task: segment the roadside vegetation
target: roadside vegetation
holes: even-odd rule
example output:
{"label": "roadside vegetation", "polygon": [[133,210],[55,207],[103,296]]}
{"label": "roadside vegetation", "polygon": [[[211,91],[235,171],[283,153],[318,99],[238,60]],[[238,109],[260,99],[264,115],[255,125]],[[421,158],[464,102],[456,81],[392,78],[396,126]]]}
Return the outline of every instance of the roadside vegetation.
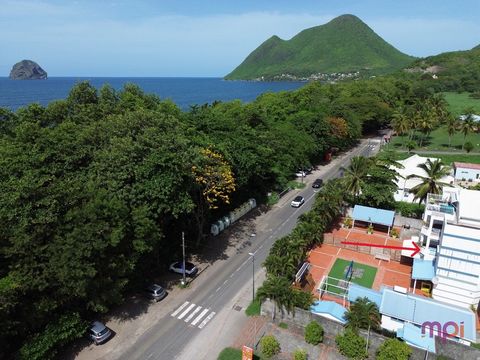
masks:
{"label": "roadside vegetation", "polygon": [[246,309],[245,312],[247,316],[255,316],[260,315],[261,306],[261,302],[258,300],[254,300],[256,301],[252,301]]}

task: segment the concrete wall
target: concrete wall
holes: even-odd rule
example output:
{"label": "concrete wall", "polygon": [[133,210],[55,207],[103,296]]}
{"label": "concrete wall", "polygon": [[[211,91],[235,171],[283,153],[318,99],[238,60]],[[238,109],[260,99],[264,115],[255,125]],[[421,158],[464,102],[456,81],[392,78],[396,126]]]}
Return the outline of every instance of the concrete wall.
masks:
{"label": "concrete wall", "polygon": [[[339,323],[312,313],[302,309],[296,308],[294,313],[288,313],[284,311],[279,311],[272,301],[267,300],[262,305],[261,310],[261,314],[269,318],[275,323],[283,322],[289,324],[304,327],[310,322],[314,320],[321,324],[325,333],[324,343],[328,346],[336,347],[334,339],[336,335],[340,333],[344,330],[344,326]],[[436,349],[437,355],[442,355],[448,358],[457,360],[480,360],[480,350],[450,341],[443,343],[440,338],[436,338]],[[369,343],[369,359],[375,359],[375,353],[381,344],[389,338],[371,331]],[[426,351],[411,346],[413,352],[409,360],[425,360]],[[360,334],[366,338],[368,333],[361,329]],[[429,354],[429,359],[435,359],[435,354]]]}

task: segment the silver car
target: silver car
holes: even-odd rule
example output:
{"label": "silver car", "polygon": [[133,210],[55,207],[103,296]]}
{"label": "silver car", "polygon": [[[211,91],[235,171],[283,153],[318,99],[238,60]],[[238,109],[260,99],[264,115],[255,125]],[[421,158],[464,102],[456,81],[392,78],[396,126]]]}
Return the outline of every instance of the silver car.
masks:
{"label": "silver car", "polygon": [[151,285],[145,289],[145,291],[148,297],[156,301],[159,301],[163,299],[167,295],[167,291],[161,286],[156,284]]}
{"label": "silver car", "polygon": [[[197,274],[198,270],[198,268],[193,264],[189,262],[185,262],[185,272],[186,276],[193,277]],[[170,271],[180,274],[183,274],[183,264],[181,261],[177,261],[179,262],[172,263],[169,268]]]}
{"label": "silver car", "polygon": [[305,201],[303,197],[301,196],[297,196],[292,200],[291,205],[292,207],[296,207],[297,208],[304,204]]}
{"label": "silver car", "polygon": [[97,345],[104,342],[111,337],[112,333],[111,330],[102,323],[98,321],[93,321],[88,331],[89,335],[89,336],[94,342]]}

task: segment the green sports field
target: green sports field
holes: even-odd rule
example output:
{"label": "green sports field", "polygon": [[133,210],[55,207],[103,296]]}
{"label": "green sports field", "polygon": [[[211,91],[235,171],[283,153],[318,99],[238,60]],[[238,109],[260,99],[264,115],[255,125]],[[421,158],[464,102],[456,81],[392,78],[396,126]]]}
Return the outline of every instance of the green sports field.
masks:
{"label": "green sports field", "polygon": [[[351,282],[369,288],[371,288],[373,284],[377,270],[377,268],[370,266],[354,262],[353,269],[353,273],[350,279]],[[351,262],[351,260],[337,259],[334,264],[328,275],[331,278],[341,279],[345,279],[346,272]],[[337,287],[339,280],[328,279],[328,285],[326,289],[327,291],[339,294],[343,294],[344,293],[343,289]]]}

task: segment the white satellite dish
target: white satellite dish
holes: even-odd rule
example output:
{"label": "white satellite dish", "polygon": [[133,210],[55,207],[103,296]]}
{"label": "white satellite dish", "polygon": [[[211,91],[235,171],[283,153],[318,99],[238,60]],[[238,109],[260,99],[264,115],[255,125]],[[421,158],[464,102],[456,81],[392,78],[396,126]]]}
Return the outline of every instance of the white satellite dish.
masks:
{"label": "white satellite dish", "polygon": [[437,276],[433,277],[431,281],[434,286],[436,286],[439,282],[439,280]]}

